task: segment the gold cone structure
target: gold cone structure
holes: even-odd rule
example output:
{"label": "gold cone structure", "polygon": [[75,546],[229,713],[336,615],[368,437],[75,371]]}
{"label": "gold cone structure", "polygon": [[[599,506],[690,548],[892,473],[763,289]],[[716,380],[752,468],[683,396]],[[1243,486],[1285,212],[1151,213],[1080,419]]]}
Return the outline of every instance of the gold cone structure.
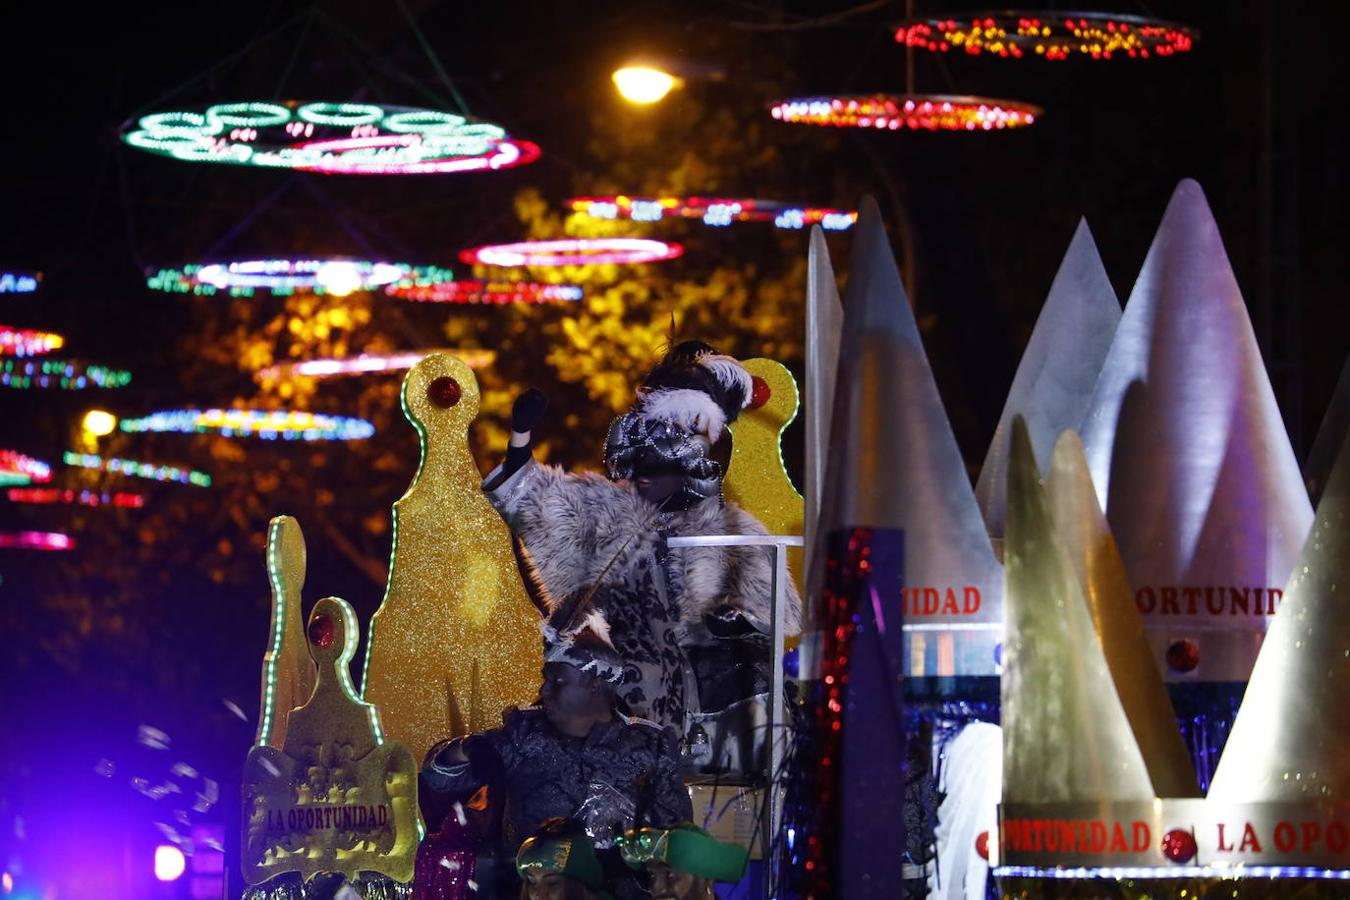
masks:
{"label": "gold cone structure", "polygon": [[1350,358],[1346,359],[1331,400],[1325,413],[1303,469],[1305,483],[1312,503],[1317,505],[1325,487],[1337,454],[1346,436],[1350,431]]}
{"label": "gold cone structure", "polygon": [[1166,677],[1210,681],[1246,681],[1266,625],[1312,520],[1311,509],[1222,239],[1199,185],[1186,179],[1175,190],[1123,314],[1084,422],[1082,436],[1094,482],[1105,509],[1158,660],[1175,641],[1191,641],[1198,650],[1198,664],[1186,674],[1169,670]]}
{"label": "gold cone structure", "polygon": [[1006,546],[1006,639],[1002,694],[1004,803],[1098,803],[1153,800],[1156,794],[1097,636],[1083,586],[1073,562],[1060,544],[1024,422],[1014,418],[1008,474]]}
{"label": "gold cone structure", "polygon": [[1020,415],[1025,420],[1037,459],[1048,459],[1057,437],[1065,428],[1078,428],[1085,414],[1122,313],[1086,220],[1081,219],[1056,274],[1015,375],[1005,405],[974,490],[990,534],[996,540],[1003,536],[1009,433],[1013,416]]}
{"label": "gold cone structure", "polygon": [[[841,335],[843,310],[823,230],[817,225],[811,228],[808,256],[807,308],[805,356],[805,491],[804,544],[807,584],[813,586],[811,597],[823,581],[823,574],[816,569],[824,564],[820,548],[824,539],[818,530],[822,493],[824,484]],[[807,628],[812,604],[806,602],[804,612],[808,613]]]}
{"label": "gold cone structure", "polygon": [[1344,803],[1350,800],[1350,618],[1345,599],[1350,591],[1350,441],[1345,441],[1332,470],[1312,528],[1280,606],[1271,623],[1209,793],[1210,800],[1232,802],[1308,800]]}
{"label": "gold cone structure", "polygon": [[1066,552],[1084,590],[1088,608],[1121,704],[1137,742],[1157,797],[1201,797],[1192,761],[1183,742],[1164,683],[1147,642],[1143,622],[1136,607],[1114,539],[1099,506],[1080,440],[1073,431],[1065,431],[1055,444],[1044,486],[1059,542]]}
{"label": "gold cone structure", "polygon": [[423,453],[419,470],[407,492],[394,505],[394,543],[385,598],[372,618],[363,686],[364,699],[379,706],[387,737],[405,745],[418,760],[438,740],[466,733],[470,723],[493,723],[505,707],[528,704],[536,696],[543,656],[536,615],[521,583],[507,527],[480,491],[481,477],[468,448],[468,427],[478,412],[478,385],[471,368],[452,356],[432,353],[406,375],[402,395],[404,411],[420,435]]}
{"label": "gold cone structure", "polygon": [[874,200],[868,196],[861,202],[848,281],[819,534],[850,527],[884,527],[904,529],[903,608],[907,675],[992,675],[997,671],[994,653],[1002,620],[1002,577],[943,405]]}
{"label": "gold cone structure", "polygon": [[272,612],[268,648],[264,656],[262,674],[262,694],[255,746],[265,745],[280,750],[285,745],[288,719],[291,711],[308,700],[315,684],[315,666],[309,656],[302,618],[301,595],[306,573],[306,548],[303,533],[297,520],[289,516],[277,516],[270,521],[267,542],[267,566],[272,595]]}

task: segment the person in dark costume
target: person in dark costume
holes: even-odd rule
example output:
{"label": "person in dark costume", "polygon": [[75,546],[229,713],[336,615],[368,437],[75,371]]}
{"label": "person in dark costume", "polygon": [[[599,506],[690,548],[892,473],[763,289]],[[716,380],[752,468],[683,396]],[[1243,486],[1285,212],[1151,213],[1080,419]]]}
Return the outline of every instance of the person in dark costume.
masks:
{"label": "person in dark costume", "polygon": [[522,844],[515,858],[516,869],[521,881],[520,900],[607,900],[610,896],[604,889],[604,871],[591,840],[579,823],[566,819],[556,818],[547,820]]}

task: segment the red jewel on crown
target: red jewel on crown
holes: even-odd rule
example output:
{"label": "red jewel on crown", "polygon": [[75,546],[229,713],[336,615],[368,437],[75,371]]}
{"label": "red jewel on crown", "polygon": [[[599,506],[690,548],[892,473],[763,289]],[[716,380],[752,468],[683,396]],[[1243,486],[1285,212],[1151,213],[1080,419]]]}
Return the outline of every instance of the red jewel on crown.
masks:
{"label": "red jewel on crown", "polygon": [[319,648],[326,648],[332,645],[335,635],[335,628],[333,620],[328,615],[317,615],[310,621],[307,631],[310,642]]}
{"label": "red jewel on crown", "polygon": [[772,393],[769,384],[764,379],[759,376],[752,376],[752,389],[749,406],[750,409],[758,409],[767,403],[770,398]]}
{"label": "red jewel on crown", "polygon": [[440,408],[450,408],[456,405],[462,397],[462,388],[456,380],[449,376],[440,376],[431,381],[427,389],[428,397],[431,403]]}

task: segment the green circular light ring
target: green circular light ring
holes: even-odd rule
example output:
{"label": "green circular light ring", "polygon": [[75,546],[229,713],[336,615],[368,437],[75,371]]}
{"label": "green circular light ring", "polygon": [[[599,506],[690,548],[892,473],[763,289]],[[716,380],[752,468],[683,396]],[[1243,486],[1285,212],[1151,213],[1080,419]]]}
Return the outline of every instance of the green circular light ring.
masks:
{"label": "green circular light ring", "polygon": [[415,111],[395,113],[386,117],[382,124],[387,130],[395,132],[429,134],[460,134],[468,121],[462,116],[431,110],[418,110]]}
{"label": "green circular light ring", "polygon": [[[198,132],[192,132],[182,129],[174,130],[138,131],[127,134],[124,139],[129,145],[145,150],[173,155],[193,149],[205,149],[210,147],[209,136]],[[192,158],[185,156],[181,158]]]}
{"label": "green circular light ring", "polygon": [[374,124],[381,121],[385,114],[384,109],[378,106],[362,104],[318,102],[301,106],[297,112],[300,119],[319,125],[347,127]]}
{"label": "green circular light ring", "polygon": [[259,128],[283,125],[291,121],[292,115],[290,108],[276,104],[261,102],[246,102],[240,103],[219,104],[208,108],[205,115],[209,119],[230,127],[248,127]]}
{"label": "green circular light ring", "polygon": [[155,113],[144,116],[137,122],[140,128],[149,132],[196,134],[205,135],[214,135],[220,132],[219,123],[215,123],[202,113],[186,112],[173,112]]}

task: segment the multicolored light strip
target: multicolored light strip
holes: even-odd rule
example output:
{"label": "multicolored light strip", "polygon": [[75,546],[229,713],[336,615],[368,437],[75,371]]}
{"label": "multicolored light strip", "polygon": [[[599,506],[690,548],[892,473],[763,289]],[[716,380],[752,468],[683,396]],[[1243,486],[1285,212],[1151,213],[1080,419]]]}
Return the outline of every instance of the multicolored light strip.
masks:
{"label": "multicolored light strip", "polygon": [[0,272],[0,293],[29,293],[37,290],[42,279],[42,273],[12,272]]}
{"label": "multicolored light strip", "polygon": [[18,549],[52,551],[72,550],[75,546],[75,540],[70,536],[62,533],[29,531],[0,532],[0,549]]}
{"label": "multicolored light strip", "polygon": [[218,104],[201,111],[158,112],[124,124],[121,139],[132,147],[186,161],[233,164],[329,173],[380,175],[432,174],[503,169],[535,161],[540,149],[533,143],[511,139],[501,127],[439,110],[369,104],[288,101],[284,103],[252,102]]}
{"label": "multicolored light strip", "polygon": [[125,458],[104,458],[100,456],[66,451],[62,461],[69,466],[92,469],[162,482],[174,482],[202,487],[210,487],[212,482],[211,477],[203,472],[175,467],[153,464]]}
{"label": "multicolored light strip", "polygon": [[908,47],[946,53],[954,49],[973,55],[990,54],[1005,58],[1036,57],[1059,61],[1074,56],[1094,59],[1166,57],[1191,50],[1199,32],[1186,26],[1158,19],[1116,14],[1010,10],[970,14],[960,19],[925,18],[906,20],[896,27],[895,40]]}
{"label": "multicolored light strip", "polygon": [[848,230],[857,220],[857,211],[795,206],[781,202],[739,198],[686,197],[652,197],[640,198],[620,195],[609,197],[578,197],[566,201],[570,209],[595,219],[610,220],[625,218],[637,221],[658,221],[665,218],[699,219],[709,226],[723,227],[739,221],[772,222],[777,228],[798,229],[818,223],[826,230]]}
{"label": "multicolored light strip", "polygon": [[182,269],[162,268],[147,278],[147,287],[169,293],[191,293],[208,296],[225,291],[231,296],[251,296],[259,289],[276,296],[308,293],[344,296],[359,291],[368,291],[401,282],[418,280],[433,283],[453,283],[454,274],[447,268],[339,258],[319,259],[273,259],[185,265]]}
{"label": "multicolored light strip", "polygon": [[63,346],[65,342],[64,336],[51,333],[0,325],[0,356],[32,356],[48,353]]}
{"label": "multicolored light strip", "polygon": [[47,358],[39,361],[24,361],[9,359],[0,361],[0,386],[16,389],[55,388],[74,390],[89,388],[115,389],[127,386],[133,380],[130,371],[114,369],[99,365],[89,365],[79,362]]}
{"label": "multicolored light strip", "polygon": [[883,130],[974,131],[1004,130],[1032,125],[1043,111],[1039,106],[1017,101],[971,96],[909,94],[829,97],[825,96],[787,99],[770,107],[773,117],[787,123]]}
{"label": "multicolored light strip", "polygon": [[1069,867],[1058,868],[1023,866],[997,866],[992,869],[994,877],[1070,879],[1077,880],[1098,878],[1115,880],[1130,879],[1142,879],[1215,878],[1227,880],[1250,879],[1288,879],[1292,878],[1350,880],[1350,869],[1325,869],[1310,867],[1259,865],[1205,866],[1192,865],[1188,866],[1156,867]]}
{"label": "multicolored light strip", "polygon": [[13,450],[0,449],[0,485],[26,485],[33,482],[43,483],[51,480],[51,469],[48,464]]}
{"label": "multicolored light strip", "polygon": [[92,507],[110,506],[120,508],[142,508],[146,504],[144,495],[126,492],[100,493],[84,490],[77,491],[70,489],[46,488],[10,488],[7,492],[7,497],[11,502],[50,505],[78,505]]}
{"label": "multicolored light strip", "polygon": [[496,351],[487,349],[446,349],[437,348],[388,354],[362,354],[355,357],[311,360],[270,366],[260,370],[255,374],[259,380],[285,380],[292,377],[304,377],[319,378],[400,371],[411,368],[428,355],[434,353],[443,353],[457,357],[473,369],[485,368],[496,360]]}
{"label": "multicolored light strip", "polygon": [[552,266],[648,263],[676,258],[684,253],[683,245],[650,239],[630,238],[598,238],[535,241],[483,246],[462,251],[459,257],[467,263],[506,267],[529,266]]}
{"label": "multicolored light strip", "polygon": [[461,281],[457,282],[426,283],[411,281],[388,286],[384,291],[388,296],[418,302],[474,304],[498,304],[580,301],[583,295],[582,288],[575,285],[526,282]]}
{"label": "multicolored light strip", "polygon": [[120,427],[124,432],[167,432],[190,433],[217,432],[226,437],[249,436],[271,440],[279,438],[287,440],[355,440],[368,438],[375,433],[373,424],[363,419],[292,411],[266,411],[242,409],[213,409],[203,410],[187,409],[157,412],[142,418],[121,420]]}

